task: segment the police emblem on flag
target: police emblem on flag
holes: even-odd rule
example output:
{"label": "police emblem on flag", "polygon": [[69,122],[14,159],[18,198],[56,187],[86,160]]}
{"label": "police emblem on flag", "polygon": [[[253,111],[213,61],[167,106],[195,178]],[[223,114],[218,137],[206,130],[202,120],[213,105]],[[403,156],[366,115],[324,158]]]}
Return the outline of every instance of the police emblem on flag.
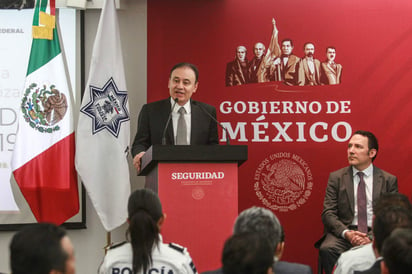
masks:
{"label": "police emblem on flag", "polygon": [[60,129],[58,124],[64,117],[68,108],[66,96],[57,89],[53,84],[48,87],[46,85],[40,86],[35,83],[31,83],[26,89],[22,100],[21,109],[23,113],[24,119],[33,128],[40,132],[51,133]]}
{"label": "police emblem on flag", "polygon": [[81,112],[92,118],[92,133],[93,135],[106,128],[111,134],[117,138],[120,131],[121,123],[125,122],[129,120],[129,114],[126,106],[127,100],[127,91],[119,91],[112,77],[110,78],[106,84],[101,88],[95,87],[90,85],[89,89],[90,91],[90,101],[85,106],[80,109]]}

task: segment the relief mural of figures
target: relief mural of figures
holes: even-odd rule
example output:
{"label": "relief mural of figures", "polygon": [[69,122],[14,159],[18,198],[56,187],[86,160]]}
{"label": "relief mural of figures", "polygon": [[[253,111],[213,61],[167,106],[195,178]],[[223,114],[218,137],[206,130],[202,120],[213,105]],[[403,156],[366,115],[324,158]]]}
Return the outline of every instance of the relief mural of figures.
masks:
{"label": "relief mural of figures", "polygon": [[306,42],[304,46],[304,52],[305,56],[301,59],[297,65],[297,76],[298,78],[297,85],[302,86],[308,86],[320,85],[320,61],[314,58],[315,48],[314,44],[311,42]]}
{"label": "relief mural of figures", "polygon": [[254,56],[252,60],[250,61],[248,71],[248,75],[249,79],[248,83],[257,83],[258,81],[258,73],[265,51],[265,46],[263,43],[259,42],[254,45]]}
{"label": "relief mural of figures", "polygon": [[247,52],[246,47],[242,46],[238,46],[236,50],[236,52],[235,59],[231,62],[228,63],[226,69],[226,86],[233,86],[245,84],[248,82],[248,67]]}
{"label": "relief mural of figures", "polygon": [[336,48],[331,46],[326,48],[326,60],[321,63],[318,59],[314,58],[315,50],[315,46],[313,42],[305,42],[303,50],[304,56],[301,58],[293,54],[294,44],[292,39],[288,38],[283,39],[280,47],[278,40],[278,32],[275,19],[272,19],[273,30],[271,36],[270,42],[267,51],[263,42],[257,42],[253,49],[254,57],[248,62],[246,55],[247,51],[246,46],[238,46],[236,50],[236,56],[234,61],[228,63],[226,69],[226,86],[233,86],[254,83],[273,82],[271,81],[283,82],[285,85],[292,86],[336,85],[341,83],[342,65],[335,62],[336,54]]}
{"label": "relief mural of figures", "polygon": [[321,83],[327,85],[333,85],[340,84],[341,82],[342,69],[342,65],[335,62],[336,55],[336,51],[335,47],[330,46],[326,48],[326,56],[327,60],[321,63]]}

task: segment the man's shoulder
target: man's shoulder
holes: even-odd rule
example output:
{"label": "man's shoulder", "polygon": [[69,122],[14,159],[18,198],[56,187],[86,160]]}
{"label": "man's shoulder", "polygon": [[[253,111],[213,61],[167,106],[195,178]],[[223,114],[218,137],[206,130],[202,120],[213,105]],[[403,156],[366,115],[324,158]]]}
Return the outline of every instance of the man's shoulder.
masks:
{"label": "man's shoulder", "polygon": [[204,108],[205,108],[209,111],[213,111],[211,110],[215,109],[215,107],[206,103],[199,101],[192,100],[192,104],[195,103],[193,104],[197,104]]}
{"label": "man's shoulder", "polygon": [[351,166],[348,166],[341,168],[337,170],[331,172],[330,175],[330,176],[335,177],[339,177],[345,174],[349,174],[351,170]]}
{"label": "man's shoulder", "polygon": [[286,261],[279,261],[275,263],[274,268],[274,273],[279,274],[290,274],[294,273],[307,274],[311,274],[312,270],[310,266],[304,264],[288,262]]}
{"label": "man's shoulder", "polygon": [[170,98],[166,98],[168,99],[164,99],[148,103],[144,104],[141,110],[141,111],[146,112],[157,111],[160,109],[169,109],[170,107]]}
{"label": "man's shoulder", "polygon": [[384,170],[379,168],[374,165],[373,167],[374,169],[374,174],[382,175],[383,177],[388,178],[396,178],[396,176]]}
{"label": "man's shoulder", "polygon": [[170,102],[170,97],[168,97],[168,98],[156,101],[151,102],[146,104],[146,106],[154,106],[166,104]]}
{"label": "man's shoulder", "polygon": [[289,57],[289,59],[290,59],[294,61],[299,61],[301,58],[293,54],[292,53]]}

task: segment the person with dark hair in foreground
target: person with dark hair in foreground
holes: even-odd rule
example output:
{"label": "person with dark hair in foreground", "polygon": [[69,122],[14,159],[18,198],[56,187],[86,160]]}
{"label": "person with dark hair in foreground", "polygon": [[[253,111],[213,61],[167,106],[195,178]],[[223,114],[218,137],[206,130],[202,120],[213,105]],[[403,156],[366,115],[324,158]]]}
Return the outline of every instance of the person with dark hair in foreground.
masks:
{"label": "person with dark hair in foreground", "polygon": [[10,244],[10,266],[13,274],[75,274],[75,262],[73,246],[64,229],[53,224],[49,223],[38,223],[25,227],[14,235]]}
{"label": "person with dark hair in foreground", "polygon": [[382,270],[381,274],[408,274],[412,273],[412,228],[396,228],[391,234],[384,242],[383,247],[383,252],[382,254],[384,258],[381,264]]}
{"label": "person with dark hair in foreground", "polygon": [[161,234],[160,233],[165,217],[162,210],[162,206],[158,196],[152,191],[148,189],[140,189],[133,192],[130,196],[128,202],[128,221],[129,225],[127,233],[128,237],[128,241],[110,247],[99,269],[99,274],[126,273],[177,273],[196,274],[197,271],[191,258],[186,248],[173,243],[167,244],[163,243]]}
{"label": "person with dark hair in foreground", "polygon": [[[283,230],[279,221],[275,214],[268,209],[261,207],[256,207],[254,206],[241,212],[235,222],[233,230],[233,235],[244,233],[257,233],[269,243],[275,262],[272,268],[275,274],[311,274],[312,272],[311,268],[307,265],[292,263],[278,261],[282,255],[284,248],[284,242],[282,239],[282,232]],[[219,269],[213,271],[203,272],[203,274],[222,274],[224,269]]]}
{"label": "person with dark hair in foreground", "polygon": [[274,262],[273,251],[268,241],[257,233],[245,232],[244,233],[234,234],[225,242],[222,254],[223,273],[228,274],[273,274],[272,268]]}

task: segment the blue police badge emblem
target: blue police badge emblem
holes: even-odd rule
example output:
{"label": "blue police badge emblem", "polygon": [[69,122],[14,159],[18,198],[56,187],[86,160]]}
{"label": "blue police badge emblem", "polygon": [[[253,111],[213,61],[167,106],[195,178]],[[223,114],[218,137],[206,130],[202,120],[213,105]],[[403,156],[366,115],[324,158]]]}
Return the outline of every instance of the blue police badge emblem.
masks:
{"label": "blue police badge emblem", "polygon": [[107,129],[111,134],[117,138],[120,131],[121,125],[122,123],[130,120],[128,110],[126,105],[127,103],[127,91],[119,91],[113,78],[110,78],[106,84],[101,88],[89,85],[90,97],[90,101],[85,106],[80,109],[81,112],[92,118],[92,133],[93,135],[105,129]]}

